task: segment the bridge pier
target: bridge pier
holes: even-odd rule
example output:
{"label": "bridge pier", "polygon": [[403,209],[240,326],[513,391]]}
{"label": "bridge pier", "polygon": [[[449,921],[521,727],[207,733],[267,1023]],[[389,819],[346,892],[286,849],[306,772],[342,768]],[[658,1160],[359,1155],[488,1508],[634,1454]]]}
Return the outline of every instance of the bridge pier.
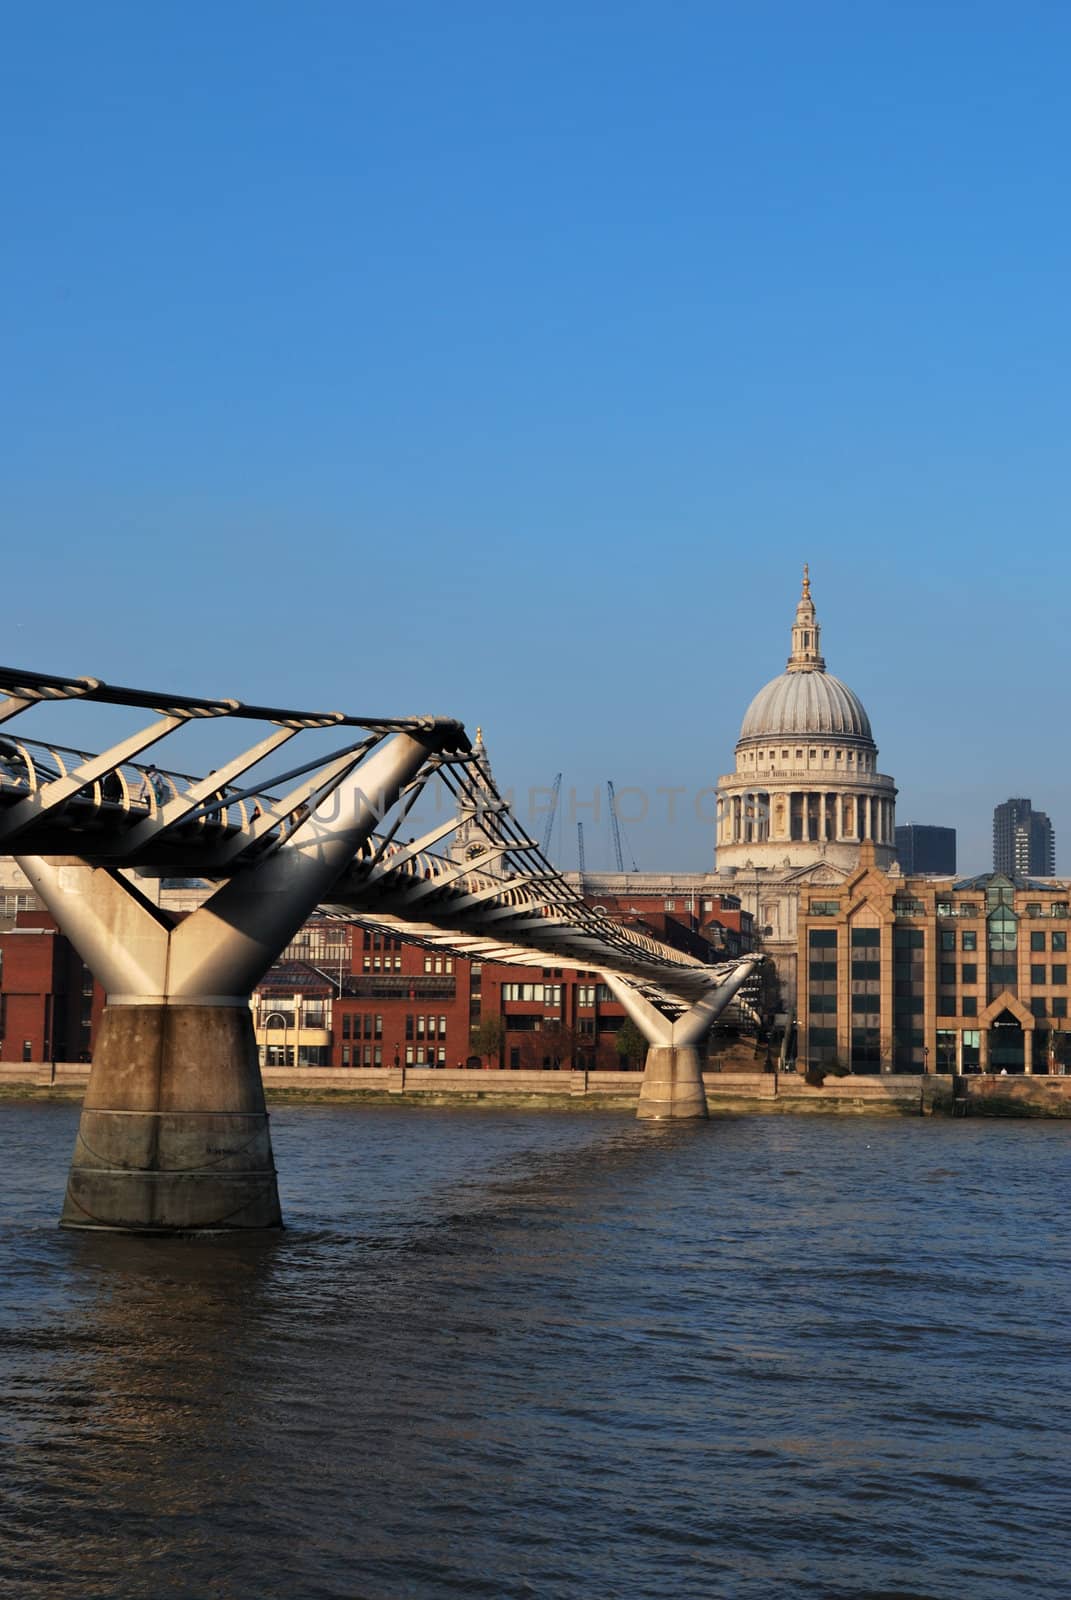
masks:
{"label": "bridge pier", "polygon": [[170,1233],[243,1228],[264,1229],[281,1227],[281,1216],[267,1115],[248,1001],[228,1005],[109,1004],[104,1013],[84,1102],[61,1220],[64,1227]]}
{"label": "bridge pier", "polygon": [[757,955],[751,963],[742,963],[731,976],[675,1019],[665,1016],[630,983],[615,973],[605,971],[603,979],[648,1041],[648,1049],[637,1111],[639,1120],[704,1119],[709,1115],[697,1046],[715,1019],[723,1010],[761,958]]}
{"label": "bridge pier", "polygon": [[653,1120],[688,1118],[706,1118],[708,1114],[705,1091],[698,1054],[694,1048],[669,1045],[649,1045],[637,1111],[638,1118]]}

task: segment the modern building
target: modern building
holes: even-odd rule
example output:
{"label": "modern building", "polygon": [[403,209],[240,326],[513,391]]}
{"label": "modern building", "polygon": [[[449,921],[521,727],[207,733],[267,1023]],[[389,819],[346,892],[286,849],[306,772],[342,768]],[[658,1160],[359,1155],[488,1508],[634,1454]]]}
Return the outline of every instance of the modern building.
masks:
{"label": "modern building", "polygon": [[994,809],[993,824],[993,870],[1010,876],[1015,873],[1049,876],[1055,874],[1055,848],[1054,831],[1048,815],[1034,810],[1030,798],[1011,798]]}
{"label": "modern building", "polygon": [[856,1073],[986,1071],[1017,1073],[1060,1071],[1071,1054],[1068,1017],[1068,933],[1071,928],[1071,883],[992,873],[964,880],[904,876],[897,867],[883,871],[868,845],[855,872],[846,878],[837,893],[808,894],[800,908],[799,939],[798,1059],[808,1066]]}
{"label": "modern building", "polygon": [[948,827],[910,823],[895,828],[896,857],[902,871],[907,875],[922,874],[956,875],[956,829]]}

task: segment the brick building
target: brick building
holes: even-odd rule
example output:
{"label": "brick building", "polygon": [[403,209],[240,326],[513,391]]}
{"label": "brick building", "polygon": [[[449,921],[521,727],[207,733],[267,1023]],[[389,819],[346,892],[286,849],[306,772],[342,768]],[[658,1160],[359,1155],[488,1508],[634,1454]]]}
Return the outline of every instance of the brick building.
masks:
{"label": "brick building", "polygon": [[0,1061],[89,1060],[94,1030],[104,1006],[104,994],[67,939],[57,931],[50,917],[43,911],[23,909],[4,920],[10,925],[0,929]]}
{"label": "brick building", "polygon": [[[491,1065],[514,1069],[565,1066],[617,1068],[623,1060],[616,1041],[625,1013],[595,970],[474,961],[439,949],[430,950],[357,923],[317,917],[305,925],[255,991],[251,1006],[261,1065],[357,1067]],[[45,911],[12,907],[0,928],[0,1060],[89,1060],[105,994]],[[730,896],[709,904],[705,912],[667,912],[664,898],[632,895],[619,906],[600,902],[607,913],[701,959],[714,961],[751,946],[751,919]],[[190,907],[184,902],[171,908],[180,915]]]}

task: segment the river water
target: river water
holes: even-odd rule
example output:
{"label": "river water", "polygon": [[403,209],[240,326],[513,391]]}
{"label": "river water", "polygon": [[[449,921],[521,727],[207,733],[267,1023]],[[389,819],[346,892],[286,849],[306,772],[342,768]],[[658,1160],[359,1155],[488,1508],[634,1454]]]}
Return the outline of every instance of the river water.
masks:
{"label": "river water", "polygon": [[273,1131],[287,1231],[271,1239],[168,1241],[61,1232],[56,1226],[78,1111],[73,1105],[0,1103],[0,1591],[4,1596],[208,1600],[436,1600],[451,1596],[794,1600],[1000,1600],[1069,1595],[1067,1247],[1071,1124],[765,1116],[659,1129],[616,1114],[310,1106],[275,1111]]}

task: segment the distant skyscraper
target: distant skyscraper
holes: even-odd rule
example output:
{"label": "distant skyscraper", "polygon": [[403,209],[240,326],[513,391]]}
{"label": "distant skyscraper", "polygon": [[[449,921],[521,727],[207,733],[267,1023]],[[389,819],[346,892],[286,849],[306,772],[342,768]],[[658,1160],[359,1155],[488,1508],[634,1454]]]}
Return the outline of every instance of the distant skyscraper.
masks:
{"label": "distant skyscraper", "polygon": [[896,858],[905,874],[931,874],[954,875],[956,871],[956,829],[947,827],[912,823],[895,827]]}
{"label": "distant skyscraper", "polygon": [[1048,814],[1033,810],[1030,798],[1011,798],[995,808],[993,820],[993,858],[994,870],[1010,876],[1016,873],[1021,875],[1050,876],[1055,875],[1055,849],[1054,832]]}

